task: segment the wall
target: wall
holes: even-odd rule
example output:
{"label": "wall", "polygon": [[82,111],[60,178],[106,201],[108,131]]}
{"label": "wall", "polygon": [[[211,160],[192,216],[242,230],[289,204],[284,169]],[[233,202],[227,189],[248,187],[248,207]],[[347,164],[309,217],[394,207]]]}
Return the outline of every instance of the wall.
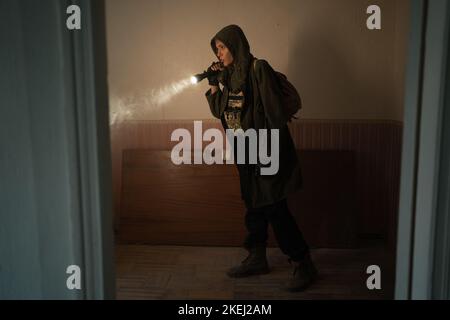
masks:
{"label": "wall", "polygon": [[[302,96],[303,104],[300,120],[294,122],[294,139],[300,149],[339,150],[354,150],[357,156],[358,195],[356,200],[361,202],[362,209],[358,216],[358,231],[364,235],[394,239],[398,197],[398,181],[403,113],[404,78],[409,24],[410,0],[367,1],[357,0],[333,1],[320,0],[248,1],[176,1],[106,0],[110,104],[116,118],[111,127],[112,139],[114,189],[116,214],[121,211],[122,150],[133,148],[158,148],[169,143],[169,133],[153,135],[162,125],[170,128],[190,126],[191,120],[212,119],[204,94],[208,88],[206,82],[188,87],[163,105],[152,104],[150,99],[171,84],[203,70],[215,59],[209,43],[217,31],[229,24],[241,25],[249,40],[252,52],[256,57],[268,60],[275,69],[287,74]],[[366,28],[367,6],[378,4],[382,11],[382,30],[372,32]]]}
{"label": "wall", "polygon": [[[168,158],[159,156],[164,149],[169,153],[175,143],[163,138],[177,128],[187,128],[193,136],[193,123],[188,120],[173,121],[127,121],[116,127],[113,138],[113,171],[116,212],[121,213],[116,222],[120,227],[119,239],[127,242],[150,243],[173,243],[186,233],[190,234],[189,239],[183,239],[177,244],[202,244],[206,242],[217,245],[236,245],[242,240],[243,216],[244,208],[239,196],[239,184],[236,179],[235,165],[221,166],[230,168],[220,168],[201,165],[175,167]],[[385,239],[390,248],[395,247],[396,219],[398,207],[402,124],[396,121],[371,120],[299,120],[289,126],[296,148],[306,157],[300,156],[304,181],[302,191],[290,195],[290,200],[300,201],[300,206],[291,207],[292,213],[297,217],[303,231],[315,245],[343,246],[342,233],[349,235],[343,229],[340,237],[329,238],[321,234],[322,239],[317,239],[318,230],[333,219],[318,223],[313,221],[319,216],[337,215],[344,220],[352,215],[352,231],[363,245],[367,240]],[[329,173],[330,167],[335,168],[349,152],[354,158],[354,162],[336,174]],[[203,129],[222,128],[219,121],[212,120],[203,122]],[[329,183],[322,188],[317,188],[317,183],[323,183],[323,175],[328,175]],[[345,191],[353,178],[355,183],[356,192]],[[324,199],[335,204],[333,208],[323,209]],[[336,188],[336,180],[343,180],[339,190],[332,192],[330,185]],[[311,153],[317,153],[317,164],[311,165]],[[221,230],[222,234],[214,238],[209,232]],[[351,206],[355,208],[355,213],[342,210]],[[218,192],[222,194],[219,200],[214,195]],[[207,233],[203,228],[208,220]],[[317,169],[320,165],[325,168],[321,171]],[[332,226],[325,231],[332,233]],[[333,202],[338,196],[339,204]],[[327,166],[328,161],[336,162]],[[345,223],[341,220],[339,228]],[[151,172],[157,169],[157,174]],[[186,226],[183,231],[180,226]]]}
{"label": "wall", "polygon": [[[203,95],[208,88],[206,81],[189,87],[161,107],[143,99],[171,84],[203,70],[215,59],[209,44],[210,40],[219,29],[234,22],[242,27],[250,43],[252,53],[257,57],[267,59],[274,68],[287,74],[303,96],[304,108],[301,114],[303,119],[379,119],[402,120],[403,108],[403,84],[410,1],[404,0],[365,1],[357,0],[334,1],[324,0],[251,0],[247,1],[231,0],[225,2],[216,0],[179,1],[175,0],[106,0],[109,79],[111,106],[115,111],[125,104],[136,104],[124,111],[122,119],[157,120],[186,119],[208,119],[212,118]],[[366,28],[366,8],[372,4],[380,5],[382,12],[382,30],[372,32]]]}

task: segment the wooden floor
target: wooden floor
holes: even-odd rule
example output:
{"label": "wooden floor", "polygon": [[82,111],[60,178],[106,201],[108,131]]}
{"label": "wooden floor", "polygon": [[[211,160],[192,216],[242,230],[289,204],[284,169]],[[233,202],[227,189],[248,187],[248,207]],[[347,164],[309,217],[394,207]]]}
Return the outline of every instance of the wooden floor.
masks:
{"label": "wooden floor", "polygon": [[[270,274],[240,279],[229,279],[225,273],[228,268],[240,262],[246,257],[246,253],[242,248],[230,247],[149,246],[141,245],[116,245],[117,299],[169,299],[178,300],[201,299],[292,299],[393,299],[393,265],[382,248],[349,249],[312,249],[312,256],[319,270],[319,280],[306,291],[299,293],[283,292],[282,287],[292,274],[292,268],[289,264],[285,255],[277,248],[268,248],[268,259],[272,270]],[[373,264],[381,266],[382,280],[382,290],[368,290],[366,286],[366,267]]]}

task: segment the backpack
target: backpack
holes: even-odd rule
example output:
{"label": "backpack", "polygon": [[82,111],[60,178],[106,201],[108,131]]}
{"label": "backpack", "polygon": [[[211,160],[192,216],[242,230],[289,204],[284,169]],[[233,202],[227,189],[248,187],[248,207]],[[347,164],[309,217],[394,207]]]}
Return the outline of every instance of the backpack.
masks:
{"label": "backpack", "polygon": [[[295,115],[302,107],[302,102],[300,96],[297,91],[295,87],[289,82],[286,76],[282,72],[275,71],[278,78],[278,80],[282,93],[283,102],[282,105],[286,114],[288,117],[288,121],[291,122],[293,118],[298,119]],[[253,63],[253,68],[255,71],[256,63],[256,57]]]}

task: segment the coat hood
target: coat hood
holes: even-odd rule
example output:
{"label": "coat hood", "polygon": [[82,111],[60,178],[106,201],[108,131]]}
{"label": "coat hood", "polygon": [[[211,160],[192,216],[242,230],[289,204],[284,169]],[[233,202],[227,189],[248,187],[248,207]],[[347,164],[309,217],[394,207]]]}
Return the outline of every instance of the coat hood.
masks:
{"label": "coat hood", "polygon": [[233,91],[245,90],[245,85],[249,67],[253,60],[253,56],[250,52],[250,47],[248,41],[241,28],[236,25],[229,25],[220,30],[211,40],[211,47],[216,57],[217,57],[217,49],[215,43],[216,39],[224,43],[231,53],[233,57],[233,63],[224,69],[219,76],[219,81],[224,85],[228,86]]}

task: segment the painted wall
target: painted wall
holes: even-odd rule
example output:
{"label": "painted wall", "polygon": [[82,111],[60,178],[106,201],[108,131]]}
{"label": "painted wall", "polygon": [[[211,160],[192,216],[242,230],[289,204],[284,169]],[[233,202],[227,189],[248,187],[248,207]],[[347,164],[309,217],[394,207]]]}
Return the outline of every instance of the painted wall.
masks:
{"label": "painted wall", "polygon": [[[301,115],[303,119],[380,119],[403,120],[403,88],[409,25],[410,0],[379,0],[375,1],[355,0],[251,0],[245,1],[192,0],[188,1],[168,0],[106,0],[109,83],[111,108],[116,120],[134,119],[143,120],[212,119],[204,94],[208,88],[206,81],[194,86],[189,85],[165,103],[159,105],[152,99],[169,86],[207,68],[215,58],[209,44],[211,38],[223,27],[230,24],[237,24],[242,27],[250,43],[252,53],[257,57],[266,59],[275,69],[285,73],[298,89],[305,105]],[[367,6],[377,4],[381,8],[382,30],[371,31],[366,28]]]}

